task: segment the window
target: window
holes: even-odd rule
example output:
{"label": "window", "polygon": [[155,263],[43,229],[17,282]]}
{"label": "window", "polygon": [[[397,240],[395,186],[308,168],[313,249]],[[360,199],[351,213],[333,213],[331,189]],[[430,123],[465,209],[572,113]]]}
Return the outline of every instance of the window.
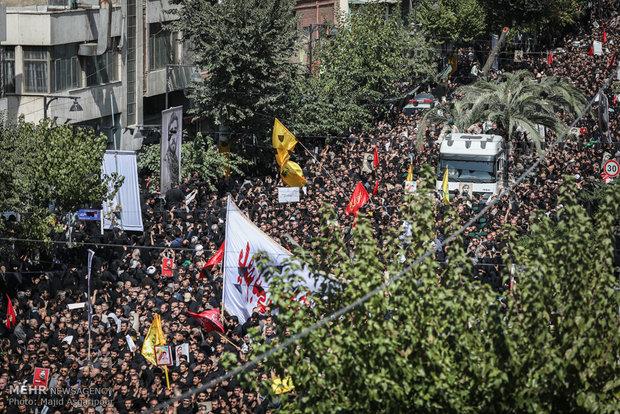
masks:
{"label": "window", "polygon": [[42,48],[24,47],[24,88],[25,92],[31,92],[48,93],[48,53],[46,48]]}
{"label": "window", "polygon": [[5,49],[3,67],[2,67],[4,78],[4,93],[15,93],[15,51],[13,47],[7,47]]}
{"label": "window", "polygon": [[493,182],[495,176],[494,164],[493,160],[486,161],[466,160],[455,160],[442,158],[440,161],[440,168],[437,170],[439,179],[443,178],[443,172],[448,166],[449,176],[449,180],[460,181]]}
{"label": "window", "polygon": [[175,63],[176,35],[171,33],[169,30],[162,28],[161,23],[155,23],[150,25],[149,51],[150,55],[149,70],[154,70],[163,68],[168,64]]}
{"label": "window", "polygon": [[118,38],[113,38],[110,50],[99,56],[92,56],[84,57],[84,65],[86,77],[86,86],[94,86],[114,82],[119,80],[118,69]]}
{"label": "window", "polygon": [[78,46],[75,44],[68,44],[64,45],[56,46],[51,49],[50,80],[50,92],[54,92],[79,88],[81,85],[81,69],[78,57]]}

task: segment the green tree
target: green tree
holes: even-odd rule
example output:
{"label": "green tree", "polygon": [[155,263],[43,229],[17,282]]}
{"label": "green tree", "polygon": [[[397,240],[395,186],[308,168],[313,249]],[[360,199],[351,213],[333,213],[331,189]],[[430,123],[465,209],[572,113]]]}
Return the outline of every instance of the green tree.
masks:
{"label": "green tree", "polygon": [[115,174],[102,178],[101,170],[103,157],[107,143],[105,135],[96,135],[92,130],[74,127],[70,125],[58,125],[51,121],[42,121],[38,124],[27,123],[22,118],[15,123],[3,123],[0,127],[0,147],[4,160],[0,172],[0,211],[13,211],[22,212],[20,222],[8,229],[13,235],[27,238],[46,239],[53,228],[52,223],[58,222],[60,216],[86,206],[98,204],[114,195],[122,183],[122,179]]}
{"label": "green tree", "polygon": [[[458,240],[445,247],[449,265],[442,269],[430,256],[369,301],[268,358],[260,367],[277,377],[291,377],[296,390],[279,396],[285,413],[382,412],[581,412],[586,411],[615,412],[620,389],[618,355],[620,319],[618,313],[620,302],[613,273],[613,227],[618,224],[620,192],[609,186],[598,214],[590,216],[574,201],[574,182],[570,182],[561,201],[565,203],[557,223],[543,215],[537,216],[527,239],[512,239],[513,255],[505,259],[520,268],[513,293],[501,296],[471,278],[471,264]],[[434,173],[425,166],[418,196],[408,201],[405,217],[411,224],[412,238],[392,232],[381,249],[367,220],[362,219],[353,231],[353,251],[349,253],[338,227],[329,225],[336,218],[328,212],[325,229],[310,251],[297,251],[297,258],[328,280],[305,307],[288,300],[299,285],[291,276],[267,267],[272,301],[279,309],[276,338],[270,343],[256,346],[255,354],[261,353],[377,287],[398,273],[432,244],[435,230],[435,203],[426,195],[434,189]],[[245,380],[267,393],[270,387],[249,371]],[[451,222],[450,232],[457,223],[455,211],[446,213]]]}
{"label": "green tree", "polygon": [[449,40],[458,44],[465,44],[482,35],[486,32],[486,14],[485,9],[480,4],[480,0],[438,0],[436,1],[423,1],[417,6],[418,10],[413,12],[418,25],[425,27],[430,36],[438,43],[442,44]]}
{"label": "green tree", "polygon": [[336,27],[337,34],[314,41],[312,72],[307,79],[300,79],[295,85],[291,107],[295,109],[289,126],[297,133],[303,135],[341,135],[353,129],[368,127],[376,117],[384,115],[390,106],[385,99],[399,94],[402,83],[417,78],[422,80],[434,74],[433,60],[434,48],[421,33],[413,34],[397,15],[386,18],[385,5],[372,3],[357,9],[355,13],[341,18]]}
{"label": "green tree", "polygon": [[[211,137],[199,133],[191,140],[184,139],[181,148],[181,179],[188,178],[197,173],[200,180],[206,182],[210,190],[216,190],[216,183],[229,172],[243,174],[240,168],[250,162],[231,152],[219,152],[218,148]],[[138,154],[138,167],[148,173],[155,182],[159,181],[160,173],[161,147],[159,143],[144,147]]]}
{"label": "green tree", "polygon": [[283,115],[287,103],[286,95],[289,91],[297,66],[289,60],[295,51],[296,32],[293,14],[294,0],[224,0],[215,2],[206,0],[178,0],[181,8],[177,11],[179,18],[174,24],[174,28],[182,33],[192,52],[194,62],[209,74],[192,92],[196,107],[193,115],[206,118],[213,126],[225,126],[234,132],[243,132],[268,134],[275,117]]}
{"label": "green tree", "polygon": [[620,194],[617,183],[606,187],[597,211],[590,216],[576,201],[578,192],[572,177],[562,189],[560,201],[565,206],[559,211],[560,219],[557,223],[542,212],[534,219],[529,234],[514,242],[514,263],[522,268],[514,297],[509,297],[506,322],[512,329],[506,330],[501,340],[511,369],[505,371],[509,382],[516,390],[513,397],[514,409],[519,412],[543,411],[548,412],[617,412],[620,387],[618,356],[620,341],[620,298],[618,281],[614,279],[614,229],[620,222]]}
{"label": "green tree", "polygon": [[551,129],[559,136],[568,128],[558,114],[558,110],[564,111],[568,117],[574,117],[588,104],[584,94],[567,81],[554,77],[535,79],[534,75],[525,70],[512,73],[507,73],[503,79],[489,81],[481,80],[473,84],[462,87],[456,93],[461,97],[452,105],[441,105],[428,112],[424,118],[429,122],[441,122],[452,119],[462,132],[477,119],[484,118],[496,122],[503,127],[509,139],[518,127],[522,128],[531,140],[540,148],[540,144],[543,139],[538,129],[539,125]]}
{"label": "green tree", "polygon": [[581,12],[582,6],[587,2],[583,0],[478,0],[487,12],[489,25],[493,30],[498,30],[505,26],[519,30],[529,31],[533,33],[548,34],[558,33],[558,31],[574,22]]}

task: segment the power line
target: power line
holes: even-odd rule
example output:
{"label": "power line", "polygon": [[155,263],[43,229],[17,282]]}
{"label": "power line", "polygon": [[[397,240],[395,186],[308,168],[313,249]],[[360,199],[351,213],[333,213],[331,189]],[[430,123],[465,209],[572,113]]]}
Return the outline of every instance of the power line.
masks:
{"label": "power line", "polygon": [[[190,397],[195,394],[201,392],[252,368],[267,358],[319,329],[359,306],[385,290],[391,285],[413,270],[415,266],[439,250],[439,245],[428,250],[405,269],[393,276],[388,280],[348,305],[325,317],[314,324],[293,335],[274,347],[244,364],[196,389],[185,392],[153,407],[146,412],[151,413],[164,408],[170,403]],[[502,190],[498,197],[485,206],[481,211],[443,241],[441,246],[446,246],[480,218],[505,195],[510,194],[514,188],[535,170],[559,141],[554,143],[539,156],[534,164],[527,169],[514,183],[507,188]],[[581,113],[569,127],[572,128],[587,112],[594,102],[598,93],[605,89],[615,74],[612,74],[605,82]],[[568,132],[569,128],[560,137],[561,140]]]}

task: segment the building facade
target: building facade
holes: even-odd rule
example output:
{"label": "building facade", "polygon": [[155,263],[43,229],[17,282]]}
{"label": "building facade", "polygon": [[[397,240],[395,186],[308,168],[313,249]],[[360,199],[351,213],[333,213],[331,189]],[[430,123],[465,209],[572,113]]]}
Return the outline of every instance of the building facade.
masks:
{"label": "building facade", "polygon": [[[16,0],[6,6],[6,39],[1,44],[3,52],[2,73],[3,98],[0,103],[0,110],[5,110],[8,120],[23,116],[26,121],[38,122],[46,115],[60,123],[70,123],[90,127],[108,136],[110,147],[131,150],[139,149],[147,133],[157,132],[165,102],[167,70],[170,78],[170,106],[181,105],[185,101],[182,90],[192,75],[192,68],[178,34],[170,31],[166,24],[175,18],[168,12],[175,7],[166,0],[124,0],[109,2],[105,0],[92,4],[70,0],[51,0],[46,4],[24,4],[29,0]],[[188,65],[183,67],[168,67],[168,65]],[[75,110],[76,101],[81,110]]]}

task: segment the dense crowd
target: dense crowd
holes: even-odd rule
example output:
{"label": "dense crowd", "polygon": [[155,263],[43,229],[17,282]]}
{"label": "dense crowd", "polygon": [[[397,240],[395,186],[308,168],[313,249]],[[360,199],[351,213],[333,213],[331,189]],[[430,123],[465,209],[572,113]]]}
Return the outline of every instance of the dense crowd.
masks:
{"label": "dense crowd", "polygon": [[[424,163],[437,168],[440,136],[444,125],[427,125],[422,132],[426,138],[422,146],[415,143],[422,112],[407,116],[395,112],[390,120],[375,124],[374,130],[326,145],[323,141],[307,142],[295,151],[296,160],[303,168],[308,181],[298,203],[278,204],[277,187],[282,185],[275,171],[263,176],[231,177],[215,192],[209,191],[207,184],[192,176],[162,195],[154,185],[142,182],[143,233],[127,233],[117,229],[102,234],[90,224],[82,222],[72,232],[73,242],[90,244],[72,249],[55,249],[53,254],[24,255],[14,260],[0,259],[0,276],[17,312],[17,325],[12,329],[3,328],[0,351],[0,412],[75,413],[138,413],[186,390],[199,387],[224,373],[220,360],[224,353],[233,352],[245,361],[252,345],[247,329],[258,326],[265,342],[273,336],[272,315],[255,313],[244,325],[229,315],[225,320],[225,335],[203,332],[197,322],[186,314],[222,307],[222,278],[219,268],[203,269],[206,262],[217,250],[224,239],[226,194],[231,194],[235,201],[260,228],[285,247],[308,246],[311,238],[319,234],[321,206],[332,205],[346,234],[350,231],[354,218],[343,213],[356,182],[361,181],[371,195],[377,178],[378,190],[364,210],[368,212],[378,240],[386,229],[400,227],[404,184],[412,160],[414,179]],[[579,189],[585,191],[603,185],[600,174],[603,157],[619,157],[614,146],[590,142],[600,138],[596,119],[589,116],[577,126],[583,131],[576,142],[555,147],[532,176],[520,184],[465,232],[466,250],[475,264],[475,277],[491,284],[498,292],[507,288],[499,275],[506,246],[501,236],[507,223],[526,233],[533,213],[556,216],[558,193],[566,174],[573,176]],[[601,28],[586,27],[562,41],[562,52],[557,54],[550,68],[545,57],[528,57],[519,64],[542,76],[556,75],[568,78],[591,98],[610,72],[607,62],[617,47],[610,41],[603,56],[587,55],[589,45],[601,36]],[[262,386],[257,389],[245,389],[235,380],[226,382],[170,406],[178,413],[266,413],[278,409],[278,400],[266,396],[273,374],[263,366],[255,372]],[[169,371],[171,389],[167,388],[164,372],[146,361],[139,351],[155,313],[159,313],[169,345],[189,344],[189,359],[181,357]],[[42,397],[32,406],[10,386],[33,383],[34,367],[50,368],[49,389],[74,390],[46,406]],[[456,193],[449,206],[440,207],[441,197],[437,194],[437,240],[440,244],[446,235],[442,223],[446,208],[454,209],[464,224],[484,205],[480,197],[469,198]],[[525,143],[526,137],[520,132],[507,138],[513,149],[509,165],[512,180],[526,170],[536,155]],[[93,311],[92,326],[89,333],[86,307],[69,309],[67,305],[84,302],[87,283],[86,248],[95,250],[92,268]],[[162,276],[162,258],[172,258],[176,267],[172,277]],[[612,14],[605,19],[608,34],[613,40],[618,18]],[[610,114],[612,141],[618,141],[616,112]],[[373,169],[372,155],[376,145],[381,162]],[[459,83],[451,83],[448,99]],[[441,252],[436,260],[446,260]]]}

